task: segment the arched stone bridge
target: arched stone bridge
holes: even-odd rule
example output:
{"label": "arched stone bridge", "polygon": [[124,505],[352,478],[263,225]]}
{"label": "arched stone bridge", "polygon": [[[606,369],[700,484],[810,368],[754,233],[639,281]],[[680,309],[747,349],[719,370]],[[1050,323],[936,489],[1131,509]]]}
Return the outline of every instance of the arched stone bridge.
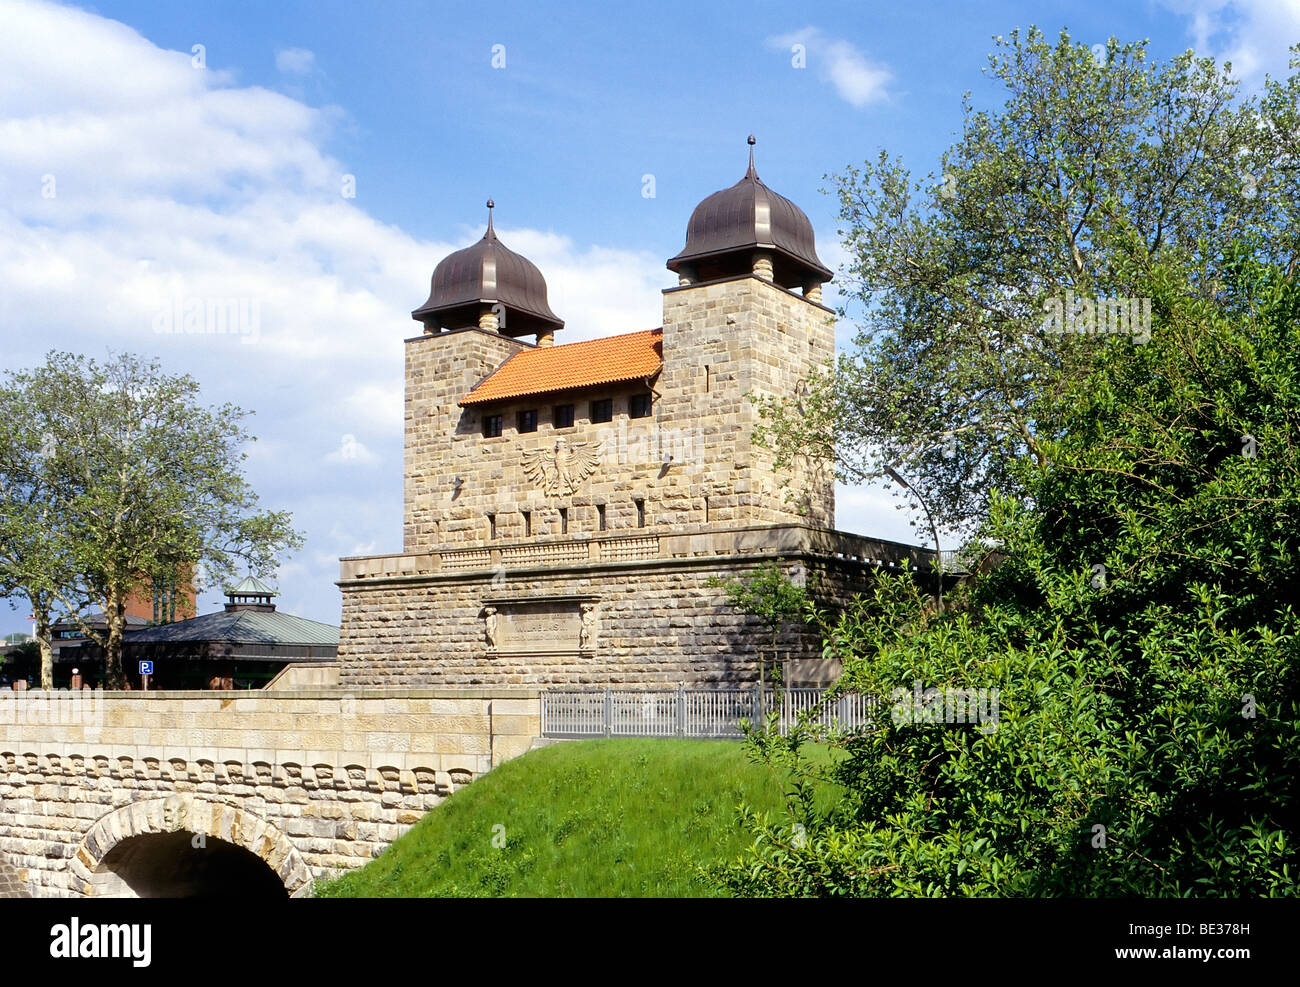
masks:
{"label": "arched stone bridge", "polygon": [[316,880],[365,864],[456,789],[502,761],[526,751],[539,734],[539,703],[536,691],[452,690],[348,692],[328,689],[311,692],[0,693],[0,896],[310,896]]}

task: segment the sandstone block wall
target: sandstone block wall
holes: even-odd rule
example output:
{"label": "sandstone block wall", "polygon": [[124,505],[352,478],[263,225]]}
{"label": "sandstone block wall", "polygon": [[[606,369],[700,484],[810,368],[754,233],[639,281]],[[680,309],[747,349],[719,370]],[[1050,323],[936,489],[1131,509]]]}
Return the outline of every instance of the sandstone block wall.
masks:
{"label": "sandstone block wall", "polygon": [[[745,575],[770,558],[800,563],[823,602],[830,605],[866,588],[873,564],[834,531],[834,481],[827,464],[805,462],[777,471],[771,453],[752,442],[758,412],[749,397],[792,398],[802,380],[834,356],[833,313],[821,305],[758,277],[747,276],[664,291],[662,369],[657,378],[578,392],[539,395],[483,408],[461,409],[457,402],[527,343],[486,330],[468,329],[407,339],[404,553],[342,561],[343,598],[339,674],[344,687],[739,684],[754,681],[773,647],[760,621],[727,608],[724,591],[707,583]],[[553,454],[558,439],[595,456],[594,469],[571,490],[545,490],[530,468],[534,454]],[[552,607],[553,640],[521,640],[512,623],[526,606]],[[805,627],[788,632],[779,646],[790,659],[815,658],[821,648],[817,631]],[[512,649],[491,647],[486,635],[487,606],[511,627]],[[595,606],[598,645],[580,648],[575,619]],[[652,415],[630,419],[630,398],[651,392]],[[612,422],[592,422],[591,402],[608,397],[613,404]],[[555,428],[556,404],[574,404],[574,425]],[[536,410],[538,430],[519,433],[517,412]],[[485,414],[502,415],[502,435],[483,436]],[[908,546],[893,546],[890,558],[916,554]]]}
{"label": "sandstone block wall", "polygon": [[[456,402],[526,343],[477,328],[407,340],[405,552],[414,553],[444,546],[486,545],[491,539],[488,514],[496,516],[496,540],[508,542],[539,536],[590,538],[600,533],[597,507],[604,507],[607,533],[627,533],[641,525],[635,499],[645,500],[644,529],[657,532],[689,525],[738,526],[799,521],[833,527],[833,479],[824,466],[804,465],[777,476],[768,453],[752,445],[751,432],[758,413],[745,395],[791,396],[813,367],[833,358],[834,342],[831,311],[756,277],[669,289],[664,296],[663,371],[655,382],[634,381],[566,394],[545,394],[486,407],[460,408]],[[553,449],[559,438],[593,451],[599,459],[595,471],[572,493],[547,493],[527,476],[525,453]],[[633,420],[628,414],[632,394],[653,394],[652,416]],[[591,422],[591,402],[610,398],[615,418],[609,423]],[[556,429],[553,414],[556,404],[574,404],[574,425]],[[538,412],[538,431],[519,434],[516,415],[525,409]],[[486,439],[482,433],[485,414],[502,414],[503,435]],[[568,532],[562,531],[561,509],[568,511]],[[531,536],[522,517],[525,510],[531,514]]]}
{"label": "sandstone block wall", "polygon": [[[340,679],[344,687],[411,686],[622,686],[629,687],[733,685],[754,682],[761,661],[772,661],[770,635],[760,622],[729,607],[724,589],[708,585],[711,578],[747,578],[765,563],[780,558],[786,571],[828,607],[843,606],[853,594],[866,591],[876,567],[865,561],[808,554],[794,547],[782,552],[780,536],[773,534],[769,550],[743,556],[734,551],[621,563],[586,562],[582,564],[432,572],[395,570],[343,579],[343,622],[339,649]],[[595,602],[598,633],[589,653],[542,643],[537,649],[493,653],[488,647],[481,613],[487,604],[500,599],[541,600],[577,597]],[[783,631],[776,648],[783,659],[811,659],[820,656],[820,631],[804,626]],[[682,544],[721,549],[722,535],[681,536]]]}
{"label": "sandstone block wall", "polygon": [[[272,857],[289,875],[296,865],[289,859],[291,846],[313,879],[365,864],[450,793],[492,766],[526,751],[540,733],[540,707],[536,692],[396,692],[332,691],[315,694],[99,693],[92,697],[64,693],[61,700],[34,690],[0,708],[0,882],[18,882],[27,893],[51,897],[88,892],[79,884],[74,865],[79,849],[99,821],[112,817],[111,838],[100,837],[88,862],[84,857],[82,886],[113,842],[145,830],[133,829],[158,814],[157,801],[175,793],[238,810],[249,849]],[[150,803],[139,819],[119,811],[137,804]],[[283,834],[283,841],[265,838],[265,832]]]}
{"label": "sandstone block wall", "polygon": [[[485,466],[479,457],[471,422],[464,416],[457,402],[513,354],[530,347],[529,343],[490,331],[475,328],[420,336],[406,340],[405,400],[404,541],[407,552],[432,544],[471,542],[483,537],[482,512],[470,508],[470,496],[451,502],[451,482],[459,474],[468,481],[489,478],[478,473]],[[464,495],[474,494],[473,486]]]}
{"label": "sandstone block wall", "polygon": [[662,412],[666,420],[718,425],[717,433],[709,433],[701,454],[683,468],[697,492],[687,500],[664,505],[663,522],[677,524],[705,521],[703,498],[707,496],[710,523],[764,524],[804,523],[834,528],[834,481],[827,464],[805,462],[783,471],[775,470],[771,453],[752,442],[752,431],[760,416],[749,396],[788,398],[796,396],[800,381],[834,356],[834,319],[829,309],[759,278],[745,277],[727,281],[677,287],[664,292],[664,367],[660,387],[664,395]]}

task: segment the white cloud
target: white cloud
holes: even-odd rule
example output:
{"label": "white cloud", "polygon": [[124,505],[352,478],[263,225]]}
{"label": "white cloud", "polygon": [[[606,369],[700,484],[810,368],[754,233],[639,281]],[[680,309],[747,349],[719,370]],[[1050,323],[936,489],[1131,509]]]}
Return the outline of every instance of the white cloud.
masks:
{"label": "white cloud", "polygon": [[404,390],[397,386],[386,386],[375,381],[362,381],[341,397],[342,406],[346,411],[346,417],[371,432],[398,434],[404,428]]}
{"label": "white cloud", "polygon": [[832,84],[840,97],[855,107],[861,108],[888,98],[887,87],[894,77],[886,66],[872,62],[852,43],[842,39],[832,38],[819,29],[809,26],[794,32],[768,39],[770,47],[790,50],[795,44],[804,46],[808,66],[816,69],[819,78]]}
{"label": "white cloud", "polygon": [[8,0],[3,9],[4,32],[0,32],[0,63],[4,68],[4,85],[0,87],[0,118],[36,112],[74,112],[88,119],[96,112],[108,109],[145,109],[159,101],[158,79],[164,74],[178,98],[193,97],[223,75],[193,69],[190,53],[159,50],[126,25],[96,17],[76,8],[21,0]]}
{"label": "white cloud", "polygon": [[593,246],[579,249],[569,237],[529,230],[498,229],[498,237],[511,249],[526,256],[538,266],[547,282],[549,306],[567,325],[556,337],[556,343],[573,342],[615,334],[658,327],[662,320],[662,289],[668,286],[663,273],[663,259],[649,252]]}
{"label": "white cloud", "polygon": [[1300,41],[1300,0],[1161,0],[1167,8],[1190,19],[1189,32],[1198,55],[1210,55],[1232,63],[1234,73],[1254,86],[1259,84],[1266,73],[1278,79],[1289,75],[1290,46]]}
{"label": "white cloud", "polygon": [[292,47],[277,51],[275,62],[277,70],[282,73],[296,75],[306,75],[311,73],[315,66],[315,56],[313,52],[306,49]]}
{"label": "white cloud", "polygon": [[[447,253],[476,241],[483,230],[466,228],[433,243],[376,220],[339,191],[348,168],[325,150],[339,113],[256,86],[236,86],[228,75],[194,67],[189,53],[163,51],[131,28],[83,10],[28,0],[4,0],[0,45],[0,305],[3,369],[33,365],[53,346],[102,358],[109,350],[154,354],[169,371],[194,374],[207,404],[231,401],[258,414],[246,424],[260,440],[248,448],[248,477],[268,508],[291,510],[308,546],[282,570],[300,585],[281,587],[311,602],[302,616],[338,622],[335,552],[401,550],[403,339],[420,332],[409,313],[424,301],[432,268]],[[547,277],[552,308],[568,322],[559,343],[659,325],[663,259],[638,251],[576,243],[560,233],[506,228],[501,238],[535,262]],[[345,543],[331,533],[337,518],[349,519]]]}

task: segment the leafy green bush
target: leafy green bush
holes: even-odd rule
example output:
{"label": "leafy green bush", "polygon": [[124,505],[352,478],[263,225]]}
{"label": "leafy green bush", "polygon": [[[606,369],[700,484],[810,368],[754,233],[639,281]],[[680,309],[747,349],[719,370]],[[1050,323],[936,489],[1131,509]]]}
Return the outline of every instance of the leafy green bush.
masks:
{"label": "leafy green bush", "polygon": [[[845,756],[821,767],[803,762],[800,737],[751,736],[753,755],[797,772],[788,800],[802,829],[750,812],[753,847],[713,874],[720,887],[741,895],[945,895],[1230,896],[1295,894],[1300,736],[1296,662],[1300,495],[1300,289],[1294,276],[1258,263],[1240,246],[1226,255],[1224,289],[1214,302],[1190,300],[1174,273],[1157,268],[1150,279],[1156,330],[1148,344],[1097,337],[1111,351],[1041,423],[1045,461],[1017,464],[1028,499],[995,500],[982,533],[1008,557],[943,616],[929,612],[909,576],[880,578],[867,597],[827,628],[827,651],[845,660],[842,688],[890,697],[917,684],[938,689],[997,689],[997,724],[917,723],[899,715],[908,702],[885,703],[874,731],[842,741]],[[826,808],[802,796],[805,787],[823,775],[846,787],[847,797]]]}

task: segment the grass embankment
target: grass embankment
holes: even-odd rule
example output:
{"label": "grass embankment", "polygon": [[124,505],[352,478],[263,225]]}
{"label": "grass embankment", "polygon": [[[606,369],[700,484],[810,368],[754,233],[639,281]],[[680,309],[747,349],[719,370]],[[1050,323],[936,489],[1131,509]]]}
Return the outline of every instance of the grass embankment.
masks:
{"label": "grass embankment", "polygon": [[532,896],[687,897],[714,894],[698,867],[739,854],[750,842],[738,824],[736,808],[742,802],[767,813],[783,812],[782,791],[787,780],[748,759],[740,743],[722,741],[616,739],[563,743],[540,749],[502,765],[458,792],[428,814],[379,858],[333,882],[317,885],[320,897]]}

